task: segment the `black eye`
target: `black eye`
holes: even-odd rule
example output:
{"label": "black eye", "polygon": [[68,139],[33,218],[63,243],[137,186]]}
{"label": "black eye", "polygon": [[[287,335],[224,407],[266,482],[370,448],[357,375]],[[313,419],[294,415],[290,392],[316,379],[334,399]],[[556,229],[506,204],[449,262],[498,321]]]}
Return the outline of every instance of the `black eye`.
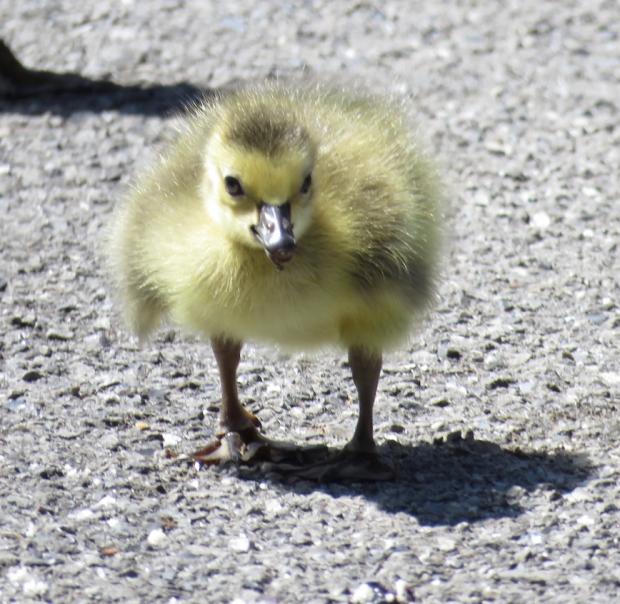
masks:
{"label": "black eye", "polygon": [[244,191],[239,180],[232,176],[226,176],[224,179],[225,187],[227,191],[231,196],[236,197],[244,195]]}
{"label": "black eye", "polygon": [[305,178],[302,184],[300,191],[303,194],[307,194],[310,189],[312,183],[311,174],[308,174]]}

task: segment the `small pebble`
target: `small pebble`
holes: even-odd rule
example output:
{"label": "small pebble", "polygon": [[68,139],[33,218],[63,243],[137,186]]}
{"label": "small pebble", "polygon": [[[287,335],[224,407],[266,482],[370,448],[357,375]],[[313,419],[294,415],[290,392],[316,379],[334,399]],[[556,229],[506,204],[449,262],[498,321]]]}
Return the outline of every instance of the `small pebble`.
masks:
{"label": "small pebble", "polygon": [[265,510],[268,512],[273,514],[281,512],[283,509],[283,507],[279,501],[280,500],[274,499],[269,499],[265,504]]}
{"label": "small pebble", "polygon": [[457,545],[455,539],[448,537],[437,537],[437,547],[442,551],[446,552],[455,550]]}
{"label": "small pebble", "polygon": [[234,551],[242,553],[249,551],[251,544],[250,540],[244,535],[240,535],[239,537],[231,539],[229,543],[230,548]]}
{"label": "small pebble", "polygon": [[76,520],[80,522],[87,521],[93,518],[95,514],[92,509],[87,508],[72,513],[70,516]]}
{"label": "small pebble", "polygon": [[548,214],[543,211],[534,213],[531,219],[531,224],[536,228],[541,230],[545,230],[550,226],[551,220]]}
{"label": "small pebble", "polygon": [[620,384],[620,372],[601,372],[600,376],[605,384],[609,386],[614,386]]}
{"label": "small pebble", "polygon": [[92,507],[99,508],[111,507],[116,506],[117,503],[116,498],[110,495],[106,495],[96,504]]}
{"label": "small pebble", "polygon": [[373,601],[375,597],[375,592],[371,586],[365,583],[357,587],[353,593],[351,597],[351,602],[355,604],[362,604],[369,603]]}
{"label": "small pebble", "polygon": [[11,583],[16,584],[22,583],[30,576],[30,572],[28,568],[21,566],[9,568],[6,575],[8,579]]}
{"label": "small pebble", "polygon": [[165,447],[173,447],[180,443],[182,439],[180,436],[170,433],[162,433],[163,445]]}
{"label": "small pebble", "polygon": [[49,588],[48,584],[44,581],[36,578],[32,578],[23,583],[23,589],[24,595],[30,597],[34,597],[43,596],[47,592]]}
{"label": "small pebble", "polygon": [[147,537],[147,541],[149,545],[153,548],[160,548],[166,545],[168,538],[167,536],[161,528],[157,528],[152,530]]}

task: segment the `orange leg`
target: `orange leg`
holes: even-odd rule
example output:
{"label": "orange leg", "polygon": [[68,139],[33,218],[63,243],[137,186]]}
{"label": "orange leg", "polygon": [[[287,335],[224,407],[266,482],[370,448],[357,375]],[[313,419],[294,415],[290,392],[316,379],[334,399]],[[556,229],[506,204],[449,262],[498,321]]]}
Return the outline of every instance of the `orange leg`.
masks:
{"label": "orange leg", "polygon": [[286,442],[271,441],[259,433],[260,421],[242,405],[239,399],[236,376],[239,363],[242,343],[221,337],[210,340],[219,371],[222,395],[217,439],[192,455],[196,461],[207,464],[218,464],[230,461],[249,463],[258,462],[287,463],[297,466],[315,462],[326,457],[327,449],[324,445],[302,447],[298,447]]}
{"label": "orange leg", "polygon": [[380,353],[373,353],[359,347],[351,347],[349,351],[349,363],[351,368],[353,380],[357,389],[359,402],[359,415],[354,435],[347,446],[347,450],[363,452],[373,452],[375,448],[373,433],[373,408],[382,365],[382,357]]}
{"label": "orange leg", "polygon": [[373,434],[373,407],[382,366],[382,354],[369,351],[361,347],[350,347],[349,352],[349,362],[359,401],[359,413],[354,435],[344,449],[331,456],[330,458],[294,472],[298,476],[325,482],[348,480],[356,481],[361,480],[391,480],[394,476],[394,469],[381,460],[376,450]]}
{"label": "orange leg", "polygon": [[260,427],[260,421],[243,406],[239,400],[237,384],[237,373],[242,343],[223,338],[212,338],[211,344],[219,371],[222,395],[220,413],[220,433],[254,431]]}

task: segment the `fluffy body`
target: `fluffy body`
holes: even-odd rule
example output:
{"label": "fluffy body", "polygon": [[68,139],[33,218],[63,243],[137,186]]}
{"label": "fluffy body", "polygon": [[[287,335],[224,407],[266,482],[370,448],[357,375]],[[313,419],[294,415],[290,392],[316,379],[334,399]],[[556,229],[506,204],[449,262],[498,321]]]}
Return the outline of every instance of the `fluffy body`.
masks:
{"label": "fluffy body", "polygon": [[[409,120],[399,103],[320,84],[264,83],[217,95],[192,110],[180,134],[156,166],[142,177],[115,217],[110,246],[112,267],[129,323],[140,336],[148,336],[164,318],[205,336],[275,343],[289,349],[331,344],[380,351],[406,338],[412,322],[431,296],[436,251],[439,192],[432,166],[417,147]],[[283,270],[277,270],[262,249],[251,239],[250,223],[257,220],[256,200],[282,203],[292,198],[292,218],[297,238],[296,254]],[[238,155],[244,157],[241,165],[250,202],[237,206],[218,187],[217,161],[234,163]],[[312,169],[312,190],[307,201],[295,197],[300,182],[290,174],[304,174],[306,169]]]}

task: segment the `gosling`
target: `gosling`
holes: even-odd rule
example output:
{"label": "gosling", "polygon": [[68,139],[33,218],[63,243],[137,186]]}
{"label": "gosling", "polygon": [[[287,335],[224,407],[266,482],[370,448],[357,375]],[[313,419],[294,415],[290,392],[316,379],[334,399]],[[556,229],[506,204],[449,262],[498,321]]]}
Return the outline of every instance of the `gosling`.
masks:
{"label": "gosling", "polygon": [[[440,190],[432,163],[420,152],[404,103],[322,83],[263,82],[216,94],[192,110],[177,138],[156,166],[143,176],[115,216],[109,250],[123,309],[129,324],[140,338],[150,335],[164,319],[209,338],[219,370],[221,386],[220,428],[215,441],[194,455],[203,463],[270,461],[307,478],[322,480],[392,479],[394,469],[379,457],[373,436],[373,406],[380,375],[383,351],[403,341],[432,296],[436,257]],[[359,415],[352,439],[335,455],[324,448],[303,448],[267,439],[260,430],[260,422],[239,400],[236,377],[242,345],[247,340],[274,344],[291,350],[333,345],[345,348],[359,399]]]}

